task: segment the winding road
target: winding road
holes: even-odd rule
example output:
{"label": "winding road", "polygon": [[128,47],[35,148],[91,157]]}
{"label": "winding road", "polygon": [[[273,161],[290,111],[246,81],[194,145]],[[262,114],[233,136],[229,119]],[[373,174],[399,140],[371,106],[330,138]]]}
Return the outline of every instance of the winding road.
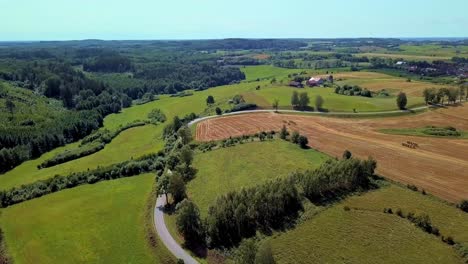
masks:
{"label": "winding road", "polygon": [[187,264],[192,264],[199,263],[189,254],[177,243],[168,230],[164,220],[164,206],[166,202],[165,196],[159,196],[157,199],[155,208],[154,209],[154,224],[157,232],[161,240],[169,250],[176,258],[181,259]]}

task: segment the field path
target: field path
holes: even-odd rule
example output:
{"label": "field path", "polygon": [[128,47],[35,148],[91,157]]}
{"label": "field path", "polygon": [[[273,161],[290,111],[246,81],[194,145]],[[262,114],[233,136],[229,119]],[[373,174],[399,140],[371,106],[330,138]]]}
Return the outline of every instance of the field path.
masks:
{"label": "field path", "polygon": [[[289,131],[297,130],[309,138],[310,146],[335,157],[340,157],[345,149],[350,150],[355,157],[365,158],[371,156],[378,161],[377,172],[390,179],[406,184],[412,184],[442,198],[452,202],[458,202],[462,199],[468,199],[468,140],[443,138],[394,135],[380,133],[379,129],[392,128],[417,128],[430,125],[437,126],[454,126],[461,130],[468,130],[468,122],[466,118],[468,111],[468,106],[460,106],[426,112],[422,114],[375,119],[337,118],[329,117],[325,118],[315,115],[294,115],[259,112],[254,112],[241,115],[234,115],[199,121],[197,125],[196,139],[202,141],[218,140],[233,136],[239,136],[251,134],[261,131],[279,130],[283,125],[287,126]],[[403,146],[406,141],[418,142],[419,147],[414,149]]]}
{"label": "field path", "polygon": [[164,206],[166,202],[165,196],[159,196],[157,199],[155,208],[154,209],[154,224],[157,232],[161,240],[164,244],[169,250],[176,258],[181,259],[187,264],[194,264],[199,263],[192,257],[177,243],[168,230],[164,220]]}

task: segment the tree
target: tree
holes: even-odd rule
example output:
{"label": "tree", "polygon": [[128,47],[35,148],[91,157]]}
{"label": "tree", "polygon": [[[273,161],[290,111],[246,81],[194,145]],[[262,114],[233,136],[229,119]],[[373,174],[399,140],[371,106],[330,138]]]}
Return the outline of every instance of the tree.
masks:
{"label": "tree", "polygon": [[177,133],[178,135],[181,139],[183,144],[185,145],[189,143],[192,139],[192,135],[191,130],[187,127],[189,126],[184,126],[180,128]]}
{"label": "tree", "polygon": [[434,91],[431,89],[426,88],[426,89],[423,90],[423,94],[426,105],[430,102],[432,102],[434,98]]}
{"label": "tree", "polygon": [[218,107],[217,106],[215,110],[217,115],[221,115],[222,114],[222,110]]}
{"label": "tree", "polygon": [[293,93],[291,99],[291,104],[293,107],[294,108],[298,106],[299,104],[299,96],[297,91],[293,91]]}
{"label": "tree", "polygon": [[280,138],[284,140],[287,138],[288,134],[289,134],[285,125],[284,124],[280,132]]}
{"label": "tree", "polygon": [[396,100],[398,108],[401,110],[407,109],[406,108],[407,102],[407,98],[405,93],[401,92],[398,95]]}
{"label": "tree", "polygon": [[255,264],[257,249],[257,245],[253,239],[244,239],[240,244],[235,253],[235,255],[234,259],[236,264]]}
{"label": "tree", "polygon": [[308,147],[307,146],[308,142],[309,144],[308,139],[306,136],[302,135],[300,135],[298,139],[298,143],[300,146],[300,147],[304,149]]}
{"label": "tree", "polygon": [[176,223],[178,231],[183,235],[187,247],[191,247],[203,245],[205,244],[204,233],[204,229],[201,221],[200,216],[199,210],[194,203],[189,200],[185,199],[176,206],[177,216]]}
{"label": "tree", "polygon": [[278,112],[279,100],[278,99],[274,99],[272,106],[275,110],[275,112]]}
{"label": "tree", "polygon": [[299,106],[301,110],[305,110],[306,108],[309,104],[310,103],[310,99],[307,93],[308,92],[303,92],[299,94]]}
{"label": "tree", "polygon": [[262,243],[261,243],[257,250],[257,252],[255,258],[255,264],[274,264],[276,263],[274,259],[270,243],[268,242],[270,241],[266,241]]}
{"label": "tree", "polygon": [[323,98],[319,95],[317,95],[315,101],[315,106],[318,112],[319,111],[323,108],[322,107],[324,102]]}
{"label": "tree", "polygon": [[184,163],[186,167],[188,167],[192,164],[193,158],[193,152],[190,146],[188,145],[186,145],[182,147],[180,151],[180,159],[182,163]]}
{"label": "tree", "polygon": [[342,157],[344,158],[342,159],[350,159],[352,157],[352,153],[348,150],[345,150],[343,153]]}
{"label": "tree", "polygon": [[207,105],[210,105],[215,103],[214,97],[210,95],[209,95],[206,100]]}
{"label": "tree", "polygon": [[175,116],[173,119],[173,126],[174,132],[177,132],[182,126],[183,125],[182,122],[178,116]]}
{"label": "tree", "polygon": [[176,204],[180,202],[185,198],[186,198],[186,187],[184,182],[182,178],[179,173],[176,172],[171,175],[170,180],[168,187],[168,192],[171,193],[174,200],[175,205]]}
{"label": "tree", "polygon": [[168,173],[169,172],[167,172],[160,176],[159,177],[157,183],[158,188],[157,193],[159,195],[165,195],[166,199],[166,203],[168,203],[168,199],[169,187],[170,179]]}
{"label": "tree", "polygon": [[455,88],[449,88],[447,94],[449,104],[450,102],[454,104],[454,102],[455,104],[459,94],[459,90]]}
{"label": "tree", "polygon": [[5,102],[5,106],[11,115],[11,119],[13,119],[14,114],[14,110],[16,106],[13,102],[12,100],[8,99]]}
{"label": "tree", "polygon": [[291,137],[291,141],[292,143],[297,144],[299,141],[299,137],[300,135],[298,131],[293,131]]}

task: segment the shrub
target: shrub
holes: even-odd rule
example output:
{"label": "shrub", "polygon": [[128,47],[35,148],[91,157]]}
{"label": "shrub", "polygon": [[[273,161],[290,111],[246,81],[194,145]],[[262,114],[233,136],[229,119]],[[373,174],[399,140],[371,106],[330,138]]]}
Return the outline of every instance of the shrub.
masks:
{"label": "shrub", "polygon": [[222,114],[222,110],[218,107],[217,106],[215,110],[217,115],[221,115]]}
{"label": "shrub", "polygon": [[299,139],[300,135],[298,131],[293,131],[291,137],[291,142],[295,144],[298,144],[299,143]]}
{"label": "shrub", "polygon": [[258,106],[256,104],[250,103],[240,103],[236,105],[231,109],[231,112],[234,112],[248,110],[254,109]]}
{"label": "shrub", "polygon": [[298,145],[299,143],[300,147],[304,149],[308,147],[307,146],[308,142],[309,144],[308,139],[306,136],[300,135],[298,141]]}
{"label": "shrub", "polygon": [[467,212],[468,212],[468,200],[462,200],[459,204],[458,206],[462,211]]}

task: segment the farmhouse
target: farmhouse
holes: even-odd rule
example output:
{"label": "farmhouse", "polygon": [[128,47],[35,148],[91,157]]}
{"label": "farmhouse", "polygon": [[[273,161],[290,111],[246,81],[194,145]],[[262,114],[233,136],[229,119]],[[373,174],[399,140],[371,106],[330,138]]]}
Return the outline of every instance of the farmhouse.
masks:
{"label": "farmhouse", "polygon": [[289,86],[298,88],[302,88],[304,87],[302,83],[303,82],[291,81],[289,84]]}
{"label": "farmhouse", "polygon": [[322,85],[324,81],[321,77],[312,77],[307,81],[307,85],[311,87],[316,86]]}

